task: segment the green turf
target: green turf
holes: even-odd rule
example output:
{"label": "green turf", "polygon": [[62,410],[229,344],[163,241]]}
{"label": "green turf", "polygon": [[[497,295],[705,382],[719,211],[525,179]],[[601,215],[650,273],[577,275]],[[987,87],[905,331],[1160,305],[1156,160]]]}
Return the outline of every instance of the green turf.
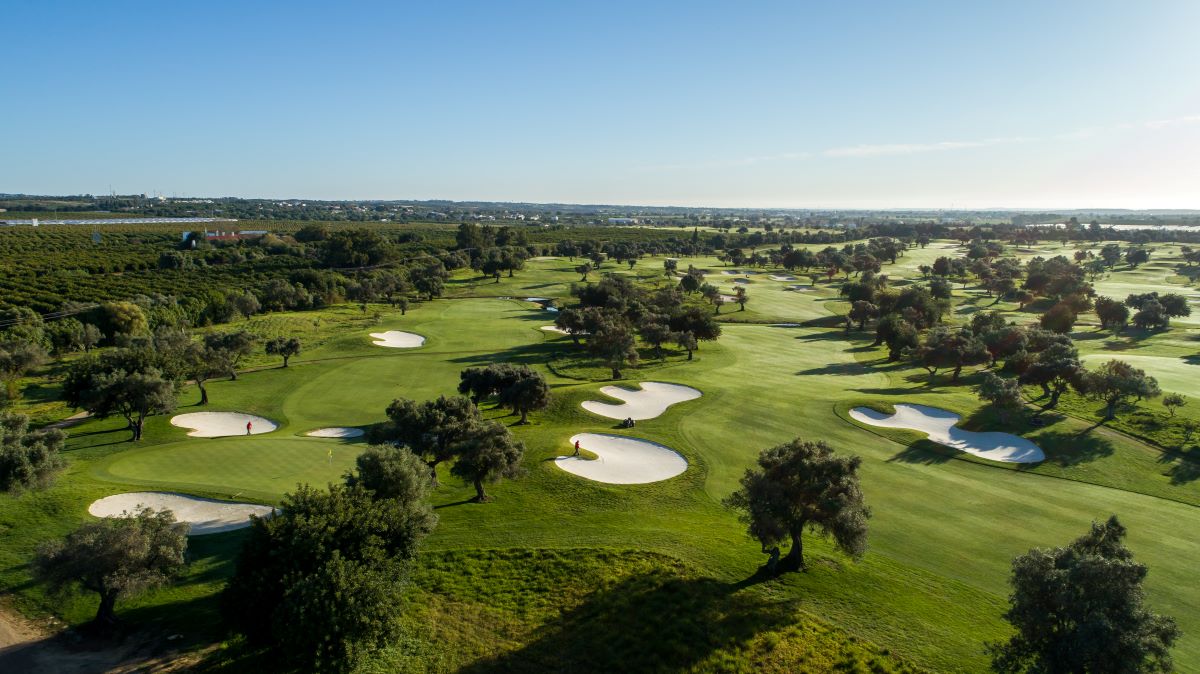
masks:
{"label": "green turf", "polygon": [[[81,519],[89,501],[107,493],[152,487],[275,503],[297,481],[337,481],[363,445],[301,436],[313,427],[378,423],[388,402],[399,395],[418,399],[453,393],[461,368],[491,361],[526,362],[547,372],[555,394],[555,405],[514,430],[527,446],[525,478],[492,486],[493,503],[466,503],[473,491],[446,475],[434,498],[441,521],[414,579],[415,621],[447,620],[437,639],[461,639],[465,656],[445,659],[424,635],[387,653],[443,669],[527,655],[536,660],[596,629],[633,630],[635,621],[612,618],[616,610],[655,612],[665,605],[657,584],[629,586],[645,603],[606,598],[591,585],[621,587],[632,576],[672,571],[675,582],[697,584],[683,594],[703,608],[712,587],[744,583],[764,559],[732,514],[719,504],[760,450],[797,436],[827,440],[839,450],[863,456],[863,490],[872,509],[870,553],[856,564],[812,540],[813,570],[745,587],[745,602],[787,602],[786,618],[755,624],[749,636],[739,621],[729,622],[704,660],[683,663],[699,669],[771,668],[780,662],[762,654],[770,642],[828,667],[849,638],[871,643],[845,657],[868,659],[883,651],[917,666],[939,671],[979,670],[987,663],[981,644],[1007,634],[1002,620],[1010,559],[1032,547],[1062,544],[1083,532],[1089,521],[1117,513],[1130,530],[1130,547],[1151,568],[1147,586],[1151,606],[1176,618],[1185,632],[1174,653],[1181,670],[1200,669],[1200,585],[1194,583],[1200,482],[1172,480],[1162,449],[1111,429],[1093,429],[1088,410],[1072,408],[1045,427],[1026,429],[1054,459],[1024,470],[953,456],[903,433],[881,433],[845,419],[850,405],[920,402],[955,410],[974,428],[995,425],[970,391],[971,370],[959,386],[925,384],[924,371],[886,364],[868,335],[827,327],[845,307],[829,282],[808,293],[784,290],[792,283],[754,275],[746,312],[727,305],[720,314],[727,323],[720,342],[703,344],[691,363],[676,355],[626,372],[627,382],[655,380],[691,385],[705,394],[627,432],[680,450],[691,464],[683,475],[661,483],[624,486],[598,484],[567,474],[545,460],[568,451],[567,438],[580,431],[614,432],[613,421],[586,413],[578,406],[606,384],[566,337],[539,330],[554,317],[515,296],[564,297],[577,276],[568,260],[543,260],[499,284],[460,274],[449,288],[454,298],[422,303],[405,315],[376,305],[256,319],[273,331],[304,324],[312,344],[288,369],[272,367],[210,384],[211,409],[256,412],[281,423],[279,431],[249,438],[193,439],[160,417],[148,421],[145,441],[133,448],[117,422],[88,422],[73,430],[70,472],[49,492],[5,499],[0,510],[0,584],[34,604],[42,600],[23,566],[37,540],[60,533]],[[184,585],[134,601],[126,610],[208,617],[233,543],[197,544],[209,554]],[[1106,349],[1107,337],[1081,341],[1089,357],[1111,351],[1152,360],[1166,387],[1195,391],[1183,351],[1191,330],[1182,323],[1163,335],[1115,338],[1128,348]],[[894,278],[918,278],[916,266],[956,252],[956,244],[937,242],[884,268]],[[372,345],[367,333],[391,329],[415,332],[428,338],[419,349],[389,349]],[[990,304],[979,289],[955,287],[956,310]],[[632,272],[650,281],[661,277],[661,258],[644,258]],[[88,600],[76,600],[63,611],[75,620],[85,616]],[[805,637],[829,644],[806,655],[795,649]],[[512,560],[527,558],[545,575],[531,575]],[[590,619],[570,620],[570,609],[591,606]],[[1117,270],[1111,279],[1169,271]],[[689,262],[719,271],[721,262],[705,257]],[[549,606],[558,602],[568,618],[558,622]],[[456,577],[456,564],[484,577]],[[610,559],[611,572],[583,559]],[[1040,254],[1060,253],[1058,245],[1037,247]],[[487,409],[488,415],[513,423],[503,411]],[[635,632],[619,648],[637,649]],[[195,402],[195,390],[183,391],[185,406]],[[729,289],[731,278],[709,277]],[[582,581],[567,578],[574,564]]]}

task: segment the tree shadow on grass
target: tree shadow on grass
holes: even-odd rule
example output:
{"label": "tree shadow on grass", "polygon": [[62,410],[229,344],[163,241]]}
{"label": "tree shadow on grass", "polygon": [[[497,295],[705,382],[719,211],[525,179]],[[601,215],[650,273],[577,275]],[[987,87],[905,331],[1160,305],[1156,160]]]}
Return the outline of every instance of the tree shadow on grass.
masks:
{"label": "tree shadow on grass", "polygon": [[[1050,431],[1039,434],[1034,440],[1045,454],[1045,462],[1064,467],[1075,466],[1112,455],[1114,451],[1112,443],[1101,437],[1091,433],[1092,427],[1079,432],[1065,431]],[[1034,464],[1025,464],[1021,467],[1036,465]]]}
{"label": "tree shadow on grass", "polygon": [[751,640],[756,634],[790,623],[795,609],[787,602],[770,602],[740,590],[758,577],[734,585],[706,578],[690,580],[662,570],[629,578],[610,587],[595,590],[580,606],[567,610],[540,630],[537,639],[516,651],[472,664],[458,671],[470,674],[502,672],[610,672],[685,671],[715,651],[732,649]]}
{"label": "tree shadow on grass", "polygon": [[1187,449],[1166,449],[1158,461],[1164,464],[1172,464],[1165,474],[1170,477],[1171,485],[1182,485],[1190,483],[1200,478],[1200,446],[1193,446]]}
{"label": "tree shadow on grass", "polygon": [[829,375],[852,376],[869,374],[870,370],[861,363],[853,362],[848,363],[833,363],[825,366],[813,368],[796,372],[795,375]]}
{"label": "tree shadow on grass", "polygon": [[514,347],[489,353],[463,355],[456,358],[449,359],[449,362],[460,363],[467,365],[485,365],[493,363],[509,363],[544,364],[561,354],[562,346],[551,342],[543,342]]}

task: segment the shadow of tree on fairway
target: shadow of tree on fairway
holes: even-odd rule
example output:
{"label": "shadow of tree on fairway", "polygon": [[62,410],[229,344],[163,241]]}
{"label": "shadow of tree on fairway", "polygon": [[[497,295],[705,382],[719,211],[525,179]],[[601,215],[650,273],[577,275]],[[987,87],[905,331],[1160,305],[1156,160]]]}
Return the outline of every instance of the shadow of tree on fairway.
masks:
{"label": "shadow of tree on fairway", "polygon": [[465,355],[449,359],[448,362],[459,363],[466,365],[483,365],[495,363],[545,364],[561,353],[563,347],[552,342],[543,342],[518,346],[498,351],[487,353]]}
{"label": "shadow of tree on fairway", "polygon": [[1158,462],[1165,464],[1174,464],[1164,473],[1171,478],[1171,485],[1181,485],[1190,483],[1200,478],[1200,446],[1193,446],[1188,449],[1165,449]]}
{"label": "shadow of tree on fairway", "polygon": [[[1113,455],[1114,449],[1111,442],[1090,432],[1092,428],[1080,432],[1060,431],[1043,432],[1033,439],[1042,449],[1046,457],[1045,462],[1064,467],[1070,467]],[[1022,464],[1022,468],[1037,464]]]}
{"label": "shadow of tree on fairway", "polygon": [[795,374],[800,376],[809,375],[829,375],[852,376],[869,374],[870,370],[862,364],[855,362],[847,363],[835,363],[796,372]]}
{"label": "shadow of tree on fairway", "polygon": [[629,578],[611,587],[592,592],[581,605],[566,612],[546,626],[538,639],[518,650],[458,670],[470,674],[501,672],[664,672],[685,670],[715,651],[734,648],[758,634],[790,623],[795,610],[788,602],[770,602],[740,590],[755,578],[734,585],[710,579],[685,579],[665,570]]}

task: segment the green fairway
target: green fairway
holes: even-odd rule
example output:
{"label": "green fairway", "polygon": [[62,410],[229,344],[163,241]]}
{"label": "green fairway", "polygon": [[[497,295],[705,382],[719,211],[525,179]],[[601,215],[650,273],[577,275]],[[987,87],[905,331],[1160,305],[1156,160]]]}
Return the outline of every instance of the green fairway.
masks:
{"label": "green fairway", "polygon": [[[1200,481],[1178,482],[1168,476],[1161,449],[1075,416],[1058,415],[1043,427],[1023,429],[1052,459],[1035,467],[1002,466],[926,446],[918,434],[872,430],[844,418],[851,405],[920,402],[961,413],[968,427],[988,429],[994,423],[971,390],[974,367],[965,371],[962,384],[928,386],[924,370],[884,362],[885,351],[871,347],[872,335],[835,327],[845,303],[824,279],[811,292],[786,289],[811,282],[771,280],[781,269],[750,276],[748,305],[722,307],[724,334],[718,342],[703,342],[690,363],[679,354],[626,370],[624,383],[664,381],[692,386],[704,393],[626,431],[579,406],[610,382],[590,378],[569,338],[539,330],[555,316],[521,299],[530,296],[566,298],[570,282],[580,280],[570,261],[532,260],[526,270],[497,284],[460,274],[448,288],[454,298],[422,303],[404,315],[385,306],[329,308],[318,326],[304,313],[253,319],[273,331],[304,324],[314,343],[286,369],[272,366],[209,384],[212,409],[258,413],[281,425],[264,436],[198,439],[159,416],[148,421],[145,441],[134,447],[115,421],[88,421],[71,430],[72,470],[48,496],[5,497],[0,536],[6,567],[0,575],[6,589],[21,588],[26,578],[18,552],[82,519],[87,504],[98,496],[142,487],[274,503],[300,481],[318,485],[341,480],[364,443],[302,437],[322,426],[363,426],[383,421],[385,406],[398,396],[421,400],[454,393],[462,368],[494,362],[526,363],[545,372],[555,394],[552,407],[511,430],[526,443],[525,477],[490,487],[491,503],[467,503],[473,491],[443,471],[435,499],[441,524],[428,540],[414,590],[425,620],[457,620],[484,635],[453,662],[423,655],[434,670],[466,666],[471,660],[521,652],[545,659],[555,644],[536,642],[537,627],[552,618],[537,602],[563,601],[608,615],[615,599],[589,595],[564,569],[579,565],[584,576],[611,587],[672,568],[697,581],[734,585],[749,578],[765,559],[732,513],[720,505],[761,450],[797,437],[827,440],[839,451],[863,457],[863,490],[872,512],[869,554],[856,564],[810,537],[811,571],[730,590],[742,602],[769,601],[786,608],[782,617],[755,629],[841,630],[919,667],[940,671],[978,671],[987,665],[982,643],[1007,635],[1003,621],[1011,559],[1031,548],[1064,544],[1114,512],[1128,528],[1130,548],[1151,569],[1146,585],[1152,607],[1177,619],[1184,633],[1173,653],[1181,670],[1200,669],[1200,585],[1194,582],[1195,559],[1200,558]],[[568,437],[579,432],[615,432],[662,443],[684,455],[690,466],[677,478],[644,485],[609,485],[574,477],[546,459],[569,452]],[[1155,336],[1118,355],[1156,375],[1166,390],[1199,394],[1192,365]],[[917,267],[958,247],[940,240],[883,269],[897,278],[919,278]],[[420,349],[374,347],[368,332],[411,331],[427,338]],[[690,260],[714,271],[708,279],[731,294],[734,280],[713,257]],[[209,602],[220,587],[218,574],[190,584],[195,599]],[[650,281],[661,277],[661,258],[645,258],[630,272]],[[23,523],[44,522],[50,508],[70,516],[40,532],[14,529]],[[975,287],[954,293],[958,308],[990,303]],[[134,606],[166,606],[180,596],[163,590]],[[541,583],[512,559],[526,559],[552,579]],[[186,388],[179,413],[195,411],[196,390]],[[1100,339],[1087,346],[1089,362],[1110,352]],[[471,572],[489,577],[487,591],[470,589]],[[512,425],[517,418],[485,405],[486,415]],[[611,557],[612,572],[580,557]],[[445,570],[458,564],[471,571],[461,580]],[[41,599],[35,590],[22,590],[33,603]],[[642,611],[661,605],[648,597]]]}

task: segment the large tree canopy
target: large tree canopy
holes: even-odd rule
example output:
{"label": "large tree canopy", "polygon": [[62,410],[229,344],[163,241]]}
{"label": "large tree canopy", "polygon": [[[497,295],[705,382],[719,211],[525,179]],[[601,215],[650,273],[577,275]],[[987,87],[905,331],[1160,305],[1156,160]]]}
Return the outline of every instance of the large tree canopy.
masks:
{"label": "large tree canopy", "polygon": [[226,621],[255,644],[271,647],[279,657],[305,671],[350,671],[364,655],[389,643],[397,633],[401,602],[400,584],[422,538],[431,531],[436,521],[425,501],[404,498],[415,491],[400,492],[393,498],[382,498],[361,487],[332,486],[327,492],[302,485],[295,493],[286,495],[276,516],[255,520],[221,602]]}
{"label": "large tree canopy", "polygon": [[74,586],[100,594],[100,602],[95,619],[101,626],[110,626],[116,622],[115,605],[117,600],[166,583],[184,563],[187,524],[177,523],[169,510],[157,511],[141,509],[131,518],[106,518],[84,524],[63,539],[51,540],[40,547],[34,560],[35,575],[55,592]]}
{"label": "large tree canopy", "polygon": [[61,453],[66,437],[65,432],[56,428],[30,432],[27,416],[0,412],[0,492],[40,487],[45,485],[66,465]]}
{"label": "large tree canopy", "polygon": [[1035,549],[1013,560],[1011,606],[1003,616],[1018,632],[1006,643],[991,645],[994,670],[1005,673],[1044,673],[1131,674],[1173,671],[1169,650],[1180,632],[1171,618],[1155,614],[1145,607],[1142,585],[1148,569],[1135,561],[1124,543],[1126,531],[1114,515],[1106,523],[1093,523],[1089,532],[1069,545],[1053,549]]}
{"label": "large tree canopy", "polygon": [[864,505],[858,475],[861,458],[837,456],[827,442],[796,440],[764,451],[758,457],[758,468],[748,469],[741,480],[741,488],[725,499],[726,505],[739,511],[750,535],[759,541],[764,549],[790,539],[791,547],[783,563],[785,569],[805,568],[801,535],[807,527],[833,538],[837,548],[857,558],[866,551],[869,508]]}

